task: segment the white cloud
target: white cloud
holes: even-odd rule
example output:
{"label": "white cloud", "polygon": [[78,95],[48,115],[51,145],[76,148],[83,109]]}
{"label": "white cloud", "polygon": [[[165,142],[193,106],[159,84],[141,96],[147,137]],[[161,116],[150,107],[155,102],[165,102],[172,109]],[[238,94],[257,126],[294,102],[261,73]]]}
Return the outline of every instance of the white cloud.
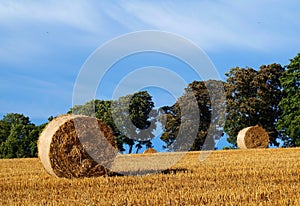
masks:
{"label": "white cloud", "polygon": [[[131,29],[134,29],[131,24],[137,25],[137,19],[141,24],[135,28],[136,30],[148,28],[174,32],[189,38],[194,41],[206,50],[219,49],[225,46],[262,50],[266,50],[285,47],[298,40],[299,28],[299,23],[295,23],[300,17],[298,10],[293,8],[299,8],[300,5],[294,1],[250,1],[216,1],[170,2],[128,1],[123,1],[120,5],[122,13],[110,13],[114,18]],[[125,20],[121,16],[126,16]]]}
{"label": "white cloud", "polygon": [[[27,61],[34,61],[41,58],[45,54],[53,52],[55,45],[62,46],[70,44],[74,44],[80,40],[76,34],[82,32],[86,32],[93,33],[99,30],[100,21],[94,21],[94,18],[99,19],[96,15],[96,13],[91,11],[94,8],[84,2],[59,1],[45,1],[41,2],[37,1],[28,1],[24,2],[20,1],[0,1],[0,42],[1,46],[0,51],[0,62],[3,62],[16,65],[17,64],[27,64]],[[77,39],[73,39],[75,35]]]}
{"label": "white cloud", "polygon": [[300,28],[299,24],[300,14],[298,10],[300,3],[291,0],[283,1],[259,0],[249,1],[227,0],[209,1],[205,0],[184,2],[178,1],[106,1],[102,2],[94,1],[66,1],[28,1],[24,2],[18,1],[6,1],[0,2],[0,24],[5,31],[11,32],[11,34],[0,34],[0,42],[2,46],[1,54],[11,52],[10,57],[14,54],[9,44],[16,42],[21,42],[20,46],[22,51],[21,45],[30,42],[33,52],[40,52],[47,47],[47,40],[38,38],[30,31],[42,28],[46,33],[49,26],[49,34],[58,33],[60,38],[56,37],[59,45],[77,44],[81,47],[90,47],[95,48],[108,40],[124,33],[147,29],[156,29],[176,33],[190,39],[207,51],[225,48],[242,48],[267,51],[290,46],[299,46],[299,34]]}
{"label": "white cloud", "polygon": [[[33,23],[32,27],[33,26],[39,26],[38,22],[52,24],[61,24],[83,30],[94,31],[98,29],[98,25],[99,21],[98,14],[93,11],[93,6],[84,1],[28,1],[24,2],[18,1],[6,1],[0,3],[0,24],[13,27],[16,25],[22,28],[22,23],[27,22]],[[98,21],[96,22],[94,21],[95,17]]]}

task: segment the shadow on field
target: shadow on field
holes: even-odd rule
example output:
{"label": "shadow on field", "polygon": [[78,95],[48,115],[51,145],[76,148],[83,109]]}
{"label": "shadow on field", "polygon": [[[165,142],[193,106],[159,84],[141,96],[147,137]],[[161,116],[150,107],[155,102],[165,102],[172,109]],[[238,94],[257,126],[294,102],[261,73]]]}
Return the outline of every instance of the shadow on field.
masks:
{"label": "shadow on field", "polygon": [[166,174],[172,174],[183,173],[192,172],[185,168],[177,168],[175,169],[169,169],[161,171],[161,173]]}
{"label": "shadow on field", "polygon": [[108,177],[121,176],[140,176],[144,175],[159,174],[170,174],[185,173],[192,172],[185,168],[177,168],[175,169],[157,170],[146,170],[128,171],[112,172],[106,175],[110,176]]}

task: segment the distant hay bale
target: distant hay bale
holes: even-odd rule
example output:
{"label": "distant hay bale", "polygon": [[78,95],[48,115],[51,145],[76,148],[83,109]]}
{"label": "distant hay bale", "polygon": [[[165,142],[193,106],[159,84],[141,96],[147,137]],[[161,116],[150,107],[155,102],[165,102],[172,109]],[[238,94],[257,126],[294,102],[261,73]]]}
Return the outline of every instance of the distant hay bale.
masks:
{"label": "distant hay bale", "polygon": [[49,123],[40,135],[38,143],[38,150],[39,158],[48,173],[57,177],[73,178],[84,177],[89,177],[105,175],[110,173],[109,169],[115,158],[118,152],[116,142],[115,142],[112,130],[108,126],[98,119],[80,115],[63,115],[56,118]]}
{"label": "distant hay bale", "polygon": [[248,127],[243,129],[238,133],[237,140],[237,144],[240,149],[260,148],[267,148],[269,143],[269,136],[268,134],[262,127],[258,126],[251,126],[253,127]]}
{"label": "distant hay bale", "polygon": [[143,152],[143,154],[156,153],[158,152],[156,150],[152,148],[149,148],[147,149]]}

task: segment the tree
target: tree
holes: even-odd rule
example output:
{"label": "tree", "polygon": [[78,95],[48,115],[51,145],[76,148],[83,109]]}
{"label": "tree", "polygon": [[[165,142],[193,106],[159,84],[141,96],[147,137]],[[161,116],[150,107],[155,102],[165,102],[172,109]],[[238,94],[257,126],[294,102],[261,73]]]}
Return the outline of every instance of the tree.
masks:
{"label": "tree", "polygon": [[284,146],[300,146],[300,86],[299,88],[300,82],[300,53],[298,53],[297,56],[290,60],[290,64],[286,66],[286,70],[281,77],[280,81],[283,87],[283,97],[279,105],[283,112],[283,113],[277,124],[277,129],[283,134]]}
{"label": "tree", "polygon": [[148,92],[144,91],[140,91],[132,95],[128,95],[123,97],[120,97],[117,101],[113,101],[113,106],[112,113],[114,121],[120,132],[123,136],[123,141],[129,145],[129,153],[131,153],[134,144],[136,143],[137,151],[138,152],[142,145],[146,145],[146,147],[151,147],[151,141],[154,136],[153,132],[156,128],[156,118],[157,113],[153,110],[154,104],[151,97]]}
{"label": "tree", "polygon": [[[160,138],[166,143],[169,150],[193,150],[214,149],[215,141],[221,137],[223,133],[223,127],[226,103],[224,91],[224,82],[213,80],[208,81],[195,81],[188,85],[183,96],[178,99],[174,105],[170,106],[163,106],[160,110],[163,115],[161,116],[160,120],[164,125],[164,132]],[[208,132],[210,131],[210,137],[208,137]],[[185,109],[185,114],[181,113]],[[178,137],[182,138],[179,141]]]}
{"label": "tree", "polygon": [[22,114],[11,113],[4,116],[2,120],[0,120],[0,158],[9,158],[32,157],[37,157],[37,140],[41,131],[43,128],[43,126],[36,126],[30,122],[29,117],[27,117]]}
{"label": "tree", "polygon": [[118,148],[121,152],[125,151],[124,144],[129,145],[129,153],[132,153],[133,147],[135,144],[138,151],[144,144],[147,147],[151,147],[151,139],[154,137],[153,132],[156,128],[156,119],[155,117],[156,113],[152,111],[154,104],[150,95],[146,91],[142,91],[134,94],[121,97],[117,100],[114,101],[110,100],[93,100],[88,102],[84,105],[79,105],[72,107],[68,113],[81,114],[97,117],[112,128],[115,137],[117,142]]}
{"label": "tree", "polygon": [[251,68],[238,68],[240,67],[233,68],[226,74],[227,78],[227,83],[225,88],[227,99],[227,110],[226,123],[224,128],[229,137],[227,139],[231,144],[236,145],[236,138],[239,131],[246,127],[257,125],[262,126],[268,133],[270,137],[270,143],[274,145],[278,146],[278,142],[275,140],[280,136],[276,129],[276,124],[282,112],[278,105],[282,97],[281,86],[279,79],[284,69],[280,64],[271,64],[267,66],[262,65],[258,71]]}
{"label": "tree", "polygon": [[24,116],[23,114],[13,113],[9,113],[5,115],[2,120],[12,125],[15,124],[19,124],[26,125],[30,124],[30,120],[29,117]]}
{"label": "tree", "polygon": [[0,120],[0,146],[1,144],[1,143],[6,141],[10,133],[10,129],[11,125],[6,121]]}

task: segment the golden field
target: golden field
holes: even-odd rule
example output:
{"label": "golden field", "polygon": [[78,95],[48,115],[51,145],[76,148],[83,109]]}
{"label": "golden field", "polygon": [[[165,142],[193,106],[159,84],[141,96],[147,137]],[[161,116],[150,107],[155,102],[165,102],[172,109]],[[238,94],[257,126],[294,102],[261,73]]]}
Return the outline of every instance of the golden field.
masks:
{"label": "golden field", "polygon": [[[199,161],[199,152],[188,153],[168,172],[138,176],[120,176],[77,179],[58,179],[47,174],[38,159],[22,159],[0,160],[0,205],[300,205],[300,148],[285,149],[235,150],[214,151],[203,161]],[[169,153],[164,155],[176,155],[176,153]],[[156,154],[156,159],[161,156]]]}

